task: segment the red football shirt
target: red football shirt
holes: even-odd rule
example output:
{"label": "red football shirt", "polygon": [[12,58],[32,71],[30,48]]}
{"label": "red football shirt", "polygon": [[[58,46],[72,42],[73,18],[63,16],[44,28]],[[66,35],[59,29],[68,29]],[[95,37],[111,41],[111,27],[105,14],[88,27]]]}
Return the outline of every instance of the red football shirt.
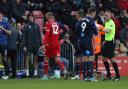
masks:
{"label": "red football shirt", "polygon": [[44,43],[45,45],[50,44],[55,45],[60,44],[59,40],[60,36],[60,28],[57,22],[53,21],[49,22],[46,22],[46,26],[44,27],[46,27],[46,31],[44,39]]}

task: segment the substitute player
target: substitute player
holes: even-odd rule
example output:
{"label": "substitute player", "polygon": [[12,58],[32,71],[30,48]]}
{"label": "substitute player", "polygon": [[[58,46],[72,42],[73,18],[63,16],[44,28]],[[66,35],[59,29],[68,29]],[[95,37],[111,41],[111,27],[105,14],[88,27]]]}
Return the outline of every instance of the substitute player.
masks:
{"label": "substitute player", "polygon": [[[59,39],[60,39],[61,30],[58,23],[55,21],[55,17],[54,17],[53,13],[49,12],[46,14],[47,23],[46,24],[46,31],[44,40],[44,44],[46,49],[45,54],[44,71],[45,75],[44,73],[44,77],[43,80],[47,80],[48,78],[48,69],[49,71],[48,66],[48,59],[50,59],[50,58],[55,60],[55,61],[60,68],[60,70],[64,72],[65,76],[65,79],[67,79],[67,71],[63,63],[60,59],[60,43]],[[65,31],[64,32],[65,34]]]}

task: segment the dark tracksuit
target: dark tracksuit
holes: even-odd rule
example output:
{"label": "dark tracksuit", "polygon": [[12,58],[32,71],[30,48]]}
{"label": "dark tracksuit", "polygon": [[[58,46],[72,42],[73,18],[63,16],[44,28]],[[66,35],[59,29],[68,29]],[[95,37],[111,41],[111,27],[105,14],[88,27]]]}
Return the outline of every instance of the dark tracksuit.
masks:
{"label": "dark tracksuit", "polygon": [[8,46],[8,60],[10,57],[11,62],[12,76],[14,79],[16,76],[16,72],[17,58],[17,50],[18,36],[18,31],[14,28],[12,28],[11,33],[10,37],[9,35]]}
{"label": "dark tracksuit", "polygon": [[39,26],[32,22],[28,22],[25,26],[24,28],[23,37],[23,42],[24,46],[26,46],[29,53],[34,53],[32,54],[37,55],[37,52],[39,48],[42,43],[41,42],[41,36]]}
{"label": "dark tracksuit", "polygon": [[32,22],[28,22],[25,26],[24,28],[23,37],[23,44],[27,49],[27,53],[29,57],[31,57],[29,61],[29,66],[30,70],[29,68],[30,77],[33,77],[34,75],[34,63],[35,55],[36,57],[39,50],[41,43],[42,45],[41,41],[41,37],[40,30],[38,25]]}

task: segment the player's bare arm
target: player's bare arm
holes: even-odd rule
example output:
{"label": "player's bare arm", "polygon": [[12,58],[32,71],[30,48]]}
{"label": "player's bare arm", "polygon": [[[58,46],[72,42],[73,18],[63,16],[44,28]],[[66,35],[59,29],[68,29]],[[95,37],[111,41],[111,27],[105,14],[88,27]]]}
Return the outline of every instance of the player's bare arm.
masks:
{"label": "player's bare arm", "polygon": [[11,31],[6,29],[2,26],[0,26],[0,29],[4,31],[5,33],[10,35],[11,33]]}

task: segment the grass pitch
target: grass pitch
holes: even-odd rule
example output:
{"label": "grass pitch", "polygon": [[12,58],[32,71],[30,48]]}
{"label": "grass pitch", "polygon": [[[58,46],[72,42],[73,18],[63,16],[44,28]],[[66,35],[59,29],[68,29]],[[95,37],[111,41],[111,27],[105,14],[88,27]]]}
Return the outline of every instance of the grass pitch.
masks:
{"label": "grass pitch", "polygon": [[14,79],[4,80],[0,80],[0,89],[128,89],[128,78],[124,77],[126,78],[123,78],[119,81],[104,81],[99,80],[98,82],[87,82],[80,80],[70,80],[56,79],[46,80],[46,81],[39,79]]}

